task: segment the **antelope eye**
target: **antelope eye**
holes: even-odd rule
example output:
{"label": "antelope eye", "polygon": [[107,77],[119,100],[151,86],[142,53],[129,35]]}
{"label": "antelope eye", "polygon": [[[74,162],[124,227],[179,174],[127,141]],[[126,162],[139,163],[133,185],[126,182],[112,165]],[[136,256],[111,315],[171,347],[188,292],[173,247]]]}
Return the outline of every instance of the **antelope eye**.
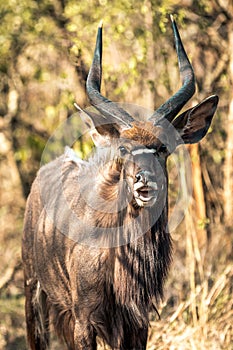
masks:
{"label": "antelope eye", "polygon": [[123,146],[120,146],[119,149],[122,156],[126,155],[128,153],[127,149]]}

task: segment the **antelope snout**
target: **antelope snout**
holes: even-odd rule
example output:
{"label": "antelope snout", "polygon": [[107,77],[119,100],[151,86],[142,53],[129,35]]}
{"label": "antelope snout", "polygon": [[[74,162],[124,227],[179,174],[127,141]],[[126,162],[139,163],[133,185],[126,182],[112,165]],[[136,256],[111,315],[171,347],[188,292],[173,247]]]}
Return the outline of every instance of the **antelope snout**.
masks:
{"label": "antelope snout", "polygon": [[141,182],[145,185],[149,184],[147,183],[151,181],[152,181],[153,177],[153,173],[152,173],[149,171],[144,170],[139,172],[135,175],[135,177],[136,181],[134,182]]}

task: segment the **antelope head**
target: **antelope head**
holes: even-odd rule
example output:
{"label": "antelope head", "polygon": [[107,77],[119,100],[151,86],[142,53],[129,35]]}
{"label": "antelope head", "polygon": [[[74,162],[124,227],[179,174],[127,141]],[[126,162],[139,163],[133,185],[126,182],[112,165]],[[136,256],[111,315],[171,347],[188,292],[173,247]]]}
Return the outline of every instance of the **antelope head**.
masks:
{"label": "antelope head", "polygon": [[[93,61],[86,81],[86,90],[91,103],[99,113],[87,112],[86,117],[87,124],[93,128],[92,137],[97,147],[114,146],[116,157],[115,167],[109,166],[115,175],[116,182],[122,178],[126,180],[126,191],[131,197],[133,205],[138,208],[154,206],[160,195],[160,190],[165,188],[167,179],[166,168],[166,159],[180,143],[197,143],[206,135],[218,103],[218,97],[214,95],[209,97],[194,107],[185,111],[177,117],[182,108],[193,95],[195,91],[195,78],[193,70],[183,46],[175,21],[171,18],[180,73],[182,83],[182,87],[150,116],[146,122],[136,120],[124,109],[117,104],[109,100],[100,93],[102,69],[102,25],[98,29]],[[110,197],[118,196],[117,191],[112,191]]]}

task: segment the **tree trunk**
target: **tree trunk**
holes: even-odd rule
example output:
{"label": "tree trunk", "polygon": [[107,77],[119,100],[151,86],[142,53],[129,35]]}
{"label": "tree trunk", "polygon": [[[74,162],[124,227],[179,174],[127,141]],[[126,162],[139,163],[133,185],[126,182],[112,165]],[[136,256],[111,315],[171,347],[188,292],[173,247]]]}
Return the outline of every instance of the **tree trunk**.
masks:
{"label": "tree trunk", "polygon": [[232,225],[233,203],[233,49],[232,51],[233,45],[233,25],[231,24],[229,32],[229,49],[230,55],[229,53],[230,58],[229,67],[229,80],[230,84],[229,88],[230,94],[230,101],[227,121],[226,126],[227,135],[226,146],[226,152],[224,170],[224,212],[225,222],[228,226]]}
{"label": "tree trunk", "polygon": [[193,217],[195,220],[195,229],[197,237],[199,248],[205,248],[207,241],[207,232],[205,227],[206,221],[206,209],[204,192],[203,188],[202,175],[200,157],[199,152],[199,148],[198,144],[193,144],[189,146],[192,163],[192,172],[193,194],[194,202],[193,207],[194,205],[193,212]]}

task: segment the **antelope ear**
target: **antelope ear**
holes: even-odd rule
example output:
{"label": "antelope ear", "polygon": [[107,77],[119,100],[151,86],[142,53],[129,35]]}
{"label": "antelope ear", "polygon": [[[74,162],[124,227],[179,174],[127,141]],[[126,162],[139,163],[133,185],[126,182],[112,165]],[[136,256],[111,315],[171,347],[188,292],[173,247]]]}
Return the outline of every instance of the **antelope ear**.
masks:
{"label": "antelope ear", "polygon": [[110,138],[105,136],[102,136],[95,128],[90,131],[90,135],[92,139],[95,146],[99,148],[102,148],[110,146],[111,142]]}
{"label": "antelope ear", "polygon": [[[210,126],[213,117],[217,107],[219,99],[217,95],[214,95],[209,97],[194,107],[186,111],[177,117],[172,123],[180,135],[182,140],[186,144],[190,144],[199,142],[206,134]],[[178,140],[178,144],[183,143],[180,141]]]}
{"label": "antelope ear", "polygon": [[87,114],[86,112],[81,112],[81,117],[85,124],[86,124],[90,131],[89,133],[96,147],[102,147],[100,148],[106,147],[110,145],[110,137],[111,133],[108,129],[109,125],[105,124],[106,125],[102,126],[103,125],[95,126],[93,119],[96,122],[98,122],[98,115],[94,113]]}
{"label": "antelope ear", "polygon": [[103,123],[103,118],[99,114],[92,112],[89,111],[87,112],[82,109],[75,103],[75,107],[79,110],[82,121],[84,122],[90,131],[89,132],[90,135],[96,147],[101,147],[101,148],[109,146],[111,142],[111,137],[118,136],[119,134],[112,124],[100,124]]}

